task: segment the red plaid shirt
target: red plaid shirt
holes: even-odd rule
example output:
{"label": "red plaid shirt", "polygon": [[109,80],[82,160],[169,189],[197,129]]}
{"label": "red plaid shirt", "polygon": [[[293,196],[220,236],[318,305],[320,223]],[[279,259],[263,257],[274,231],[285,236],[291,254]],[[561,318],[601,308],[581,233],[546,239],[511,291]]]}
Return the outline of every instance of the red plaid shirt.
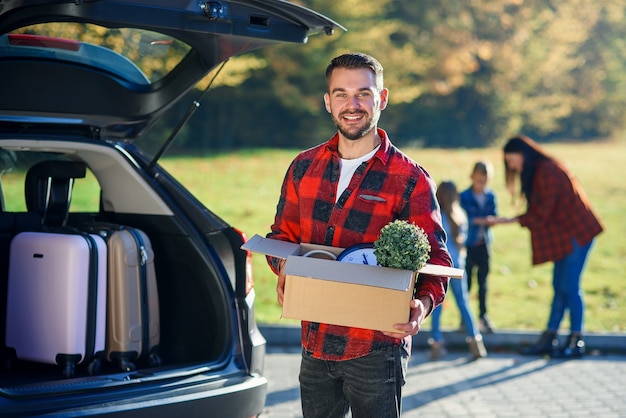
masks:
{"label": "red plaid shirt", "polygon": [[594,213],[582,188],[574,176],[564,167],[549,159],[537,161],[535,168],[531,195],[528,201],[527,212],[519,217],[519,223],[530,230],[531,236],[533,264],[538,264],[550,261],[559,261],[572,251],[572,238],[580,245],[584,245],[588,243],[603,230],[602,225]]}
{"label": "red plaid shirt", "polygon": [[[450,266],[451,262],[445,243],[445,235],[441,223],[441,216],[435,194],[436,187],[432,179],[424,169],[405,155],[390,142],[385,131],[378,129],[382,142],[374,157],[357,169],[346,189],[335,204],[340,168],[340,158],[338,152],[338,134],[327,142],[299,154],[291,164],[283,182],[275,220],[268,237],[297,243],[314,243],[344,248],[361,243],[372,243],[378,238],[381,228],[394,219],[410,220],[425,230],[431,246],[431,251],[429,263]],[[302,321],[302,345],[316,358],[327,360],[347,360],[367,355],[381,345],[406,344],[410,348],[411,336],[402,340],[386,336],[378,331]],[[431,297],[433,309],[444,300],[449,278],[420,275],[416,288],[416,295]],[[278,273],[278,259],[268,256],[268,261],[274,272]]]}

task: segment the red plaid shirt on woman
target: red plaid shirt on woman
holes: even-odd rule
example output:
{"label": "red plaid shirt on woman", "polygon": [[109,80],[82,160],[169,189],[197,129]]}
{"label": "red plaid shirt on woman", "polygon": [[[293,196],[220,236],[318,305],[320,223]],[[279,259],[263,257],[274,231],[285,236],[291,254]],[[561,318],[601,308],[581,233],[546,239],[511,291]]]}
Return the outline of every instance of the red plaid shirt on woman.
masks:
{"label": "red plaid shirt on woman", "polygon": [[527,212],[519,217],[519,224],[530,229],[531,237],[533,264],[538,264],[550,261],[558,261],[562,259],[573,250],[572,238],[581,246],[588,243],[604,229],[595,214],[582,188],[575,177],[563,166],[550,159],[542,159],[537,161],[534,170],[533,182],[531,195],[528,200]]}
{"label": "red plaid shirt on woman", "polygon": [[[381,228],[393,220],[400,219],[411,221],[423,229],[427,235],[431,248],[429,264],[451,266],[451,261],[445,245],[445,235],[441,223],[441,216],[435,194],[436,187],[432,179],[424,169],[405,155],[391,143],[383,129],[377,129],[382,142],[379,149],[369,161],[362,163],[353,176],[347,188],[336,202],[336,194],[340,171],[340,158],[338,152],[338,134],[325,143],[300,153],[291,164],[283,182],[275,220],[268,237],[291,242],[321,244],[343,248],[362,243],[372,243],[378,238]],[[347,360],[367,355],[379,346],[393,344],[405,344],[410,347],[411,336],[403,340],[386,336],[379,331],[302,321],[302,345],[316,358],[327,360]],[[431,299],[433,309],[444,300],[449,278],[420,275],[416,288],[416,297],[426,296]],[[278,273],[279,259],[268,257],[268,261],[274,272]]]}

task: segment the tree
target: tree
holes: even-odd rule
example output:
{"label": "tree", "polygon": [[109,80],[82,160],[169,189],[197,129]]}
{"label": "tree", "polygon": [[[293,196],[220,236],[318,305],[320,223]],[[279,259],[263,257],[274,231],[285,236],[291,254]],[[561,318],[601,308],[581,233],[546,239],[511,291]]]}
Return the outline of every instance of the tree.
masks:
{"label": "tree", "polygon": [[[481,146],[494,144],[515,133],[523,132],[541,140],[553,137],[589,138],[614,134],[626,129],[626,27],[623,23],[626,13],[626,4],[621,0],[419,0],[304,0],[299,3],[325,14],[348,28],[346,33],[339,31],[333,36],[313,35],[306,46],[288,44],[271,47],[231,59],[216,79],[213,88],[184,131],[179,146],[186,149],[206,148],[237,148],[249,146],[309,147],[322,141],[334,133],[334,127],[324,108],[322,97],[325,90],[324,70],[330,58],[347,51],[363,51],[377,57],[385,66],[385,85],[390,88],[390,103],[380,122],[399,144],[413,143],[428,146]],[[158,77],[185,54],[185,49],[170,49],[157,58],[151,57],[138,64],[148,74]],[[121,32],[106,39],[113,48],[129,48]],[[211,73],[198,85],[203,89],[215,74]],[[80,33],[87,40],[93,28]],[[77,30],[68,25],[58,30]]]}

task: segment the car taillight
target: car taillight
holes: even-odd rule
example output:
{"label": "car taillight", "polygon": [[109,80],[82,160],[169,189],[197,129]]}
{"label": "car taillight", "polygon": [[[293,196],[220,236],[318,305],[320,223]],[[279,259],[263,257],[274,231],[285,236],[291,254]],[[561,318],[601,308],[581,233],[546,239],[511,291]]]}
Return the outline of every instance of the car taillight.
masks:
{"label": "car taillight", "polygon": [[73,40],[44,36],[28,34],[9,34],[8,37],[9,44],[15,46],[25,46],[47,48],[77,51],[80,49],[80,42]]}
{"label": "car taillight", "polygon": [[249,251],[247,251],[246,262],[246,283],[245,294],[248,295],[253,288],[254,286],[253,270],[252,263],[252,253]]}
{"label": "car taillight", "polygon": [[[253,269],[252,258],[252,252],[246,250],[246,259],[245,272],[246,276],[245,287],[245,295],[248,295],[254,287]],[[244,243],[248,241],[247,235],[243,232],[235,228],[237,232],[241,237]]]}

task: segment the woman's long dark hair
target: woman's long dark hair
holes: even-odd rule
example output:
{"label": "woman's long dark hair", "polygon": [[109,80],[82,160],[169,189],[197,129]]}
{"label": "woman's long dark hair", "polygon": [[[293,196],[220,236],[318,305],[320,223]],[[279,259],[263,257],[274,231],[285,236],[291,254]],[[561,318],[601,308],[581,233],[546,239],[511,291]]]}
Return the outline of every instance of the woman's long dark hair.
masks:
{"label": "woman's long dark hair", "polygon": [[[532,191],[532,187],[535,171],[537,161],[544,159],[552,159],[537,143],[528,137],[523,135],[519,135],[509,139],[504,147],[504,153],[521,153],[524,159],[522,171],[519,175],[521,186],[521,194],[525,197],[526,201],[529,201]],[[505,161],[505,179],[507,187],[511,193],[514,193],[515,180],[518,174],[510,169]]]}
{"label": "woman's long dark hair", "polygon": [[464,246],[465,238],[465,232],[462,227],[467,223],[467,218],[465,213],[460,205],[459,198],[459,194],[456,186],[454,182],[447,180],[440,183],[436,191],[436,197],[440,205],[441,210],[447,217],[450,224],[450,228],[451,240],[460,248]]}

